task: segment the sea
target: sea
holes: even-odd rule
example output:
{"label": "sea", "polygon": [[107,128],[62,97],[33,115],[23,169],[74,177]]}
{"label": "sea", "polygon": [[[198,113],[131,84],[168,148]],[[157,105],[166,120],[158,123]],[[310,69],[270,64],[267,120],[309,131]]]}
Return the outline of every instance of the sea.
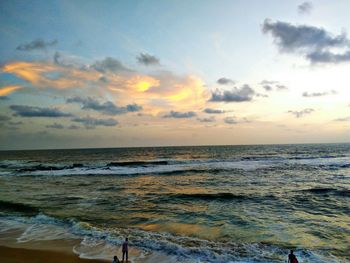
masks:
{"label": "sea", "polygon": [[125,237],[129,237],[129,246],[141,252],[133,261],[142,262],[142,257],[151,253],[161,253],[170,257],[176,262],[239,262],[243,263],[264,262],[286,262],[289,250],[293,249],[300,262],[328,263],[350,262],[350,144],[299,144],[295,145],[263,145],[125,148],[7,151],[0,152],[0,234],[5,234],[12,229],[23,229],[17,239],[18,243],[53,240],[76,239],[80,242],[71,249],[81,257],[90,258],[111,258],[110,254],[121,245]]}

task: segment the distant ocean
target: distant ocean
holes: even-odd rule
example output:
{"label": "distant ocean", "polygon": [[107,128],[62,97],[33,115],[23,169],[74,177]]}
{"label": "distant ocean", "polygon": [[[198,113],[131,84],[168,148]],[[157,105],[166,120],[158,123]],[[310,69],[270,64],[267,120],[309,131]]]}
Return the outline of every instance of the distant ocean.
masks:
{"label": "distant ocean", "polygon": [[312,144],[301,145],[214,146],[56,150],[14,151],[0,152],[0,234],[19,227],[24,229],[17,242],[78,238],[82,240],[79,246],[73,247],[74,251],[84,257],[103,257],[105,252],[120,246],[125,236],[129,237],[130,245],[146,253],[159,252],[173,257],[179,262],[286,262],[289,249],[293,249],[302,262],[350,262],[350,144]]}

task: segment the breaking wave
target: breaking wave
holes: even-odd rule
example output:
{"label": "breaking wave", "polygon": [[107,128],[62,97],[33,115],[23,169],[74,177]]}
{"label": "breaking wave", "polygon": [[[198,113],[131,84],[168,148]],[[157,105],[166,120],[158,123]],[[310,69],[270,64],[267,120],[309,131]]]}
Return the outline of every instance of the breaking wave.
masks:
{"label": "breaking wave", "polygon": [[260,157],[252,156],[250,157],[244,157],[228,160],[215,159],[203,160],[170,160],[172,159],[162,160],[128,161],[122,161],[103,163],[99,162],[79,163],[60,163],[56,164],[25,161],[16,161],[6,160],[0,161],[0,175],[35,176],[45,175],[54,176],[91,175],[144,175],[148,174],[163,175],[178,175],[190,173],[199,173],[206,172],[215,174],[220,172],[240,170],[248,171],[251,170],[259,170],[287,166],[291,167],[295,166],[299,169],[304,169],[321,168],[325,170],[333,170],[350,168],[350,161],[348,157],[335,157],[329,156],[317,157],[291,157],[287,158],[279,157]]}
{"label": "breaking wave", "polygon": [[[186,236],[179,236],[167,233],[158,233],[150,231],[146,231],[135,228],[101,228],[82,222],[78,222],[73,219],[62,220],[41,214],[33,217],[0,217],[0,227],[4,231],[8,229],[20,228],[24,231],[16,240],[21,243],[33,241],[46,240],[73,239],[81,240],[81,242],[73,247],[74,252],[84,258],[97,258],[110,259],[118,248],[122,243],[125,236],[129,236],[130,245],[148,253],[154,251],[160,252],[175,258],[175,262],[213,262],[217,263],[238,262],[256,263],[267,262],[275,263],[283,261],[288,252],[288,248],[282,246],[278,246],[266,243],[246,243],[213,241],[200,239]],[[316,251],[314,252],[300,249],[298,252],[298,257],[309,262],[325,262],[325,256]],[[333,260],[327,262],[338,262]]]}

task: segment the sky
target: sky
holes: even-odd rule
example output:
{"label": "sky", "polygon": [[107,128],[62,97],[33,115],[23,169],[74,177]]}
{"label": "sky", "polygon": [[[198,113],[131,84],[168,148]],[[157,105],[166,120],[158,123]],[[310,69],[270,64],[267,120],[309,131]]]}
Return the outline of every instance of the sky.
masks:
{"label": "sky", "polygon": [[320,143],[335,143],[350,142],[350,24],[348,17],[350,2],[346,0],[283,1],[277,0],[201,0],[177,1],[173,0],[121,1],[62,0],[58,1],[31,1],[1,0],[0,8],[0,150],[108,147],[257,144]]}

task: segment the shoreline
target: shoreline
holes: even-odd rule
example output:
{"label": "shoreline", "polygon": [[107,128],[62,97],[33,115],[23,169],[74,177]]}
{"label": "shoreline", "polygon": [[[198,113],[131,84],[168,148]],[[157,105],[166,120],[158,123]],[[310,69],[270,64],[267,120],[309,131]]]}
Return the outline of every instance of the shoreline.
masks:
{"label": "shoreline", "polygon": [[[102,250],[83,245],[84,241],[78,237],[57,238],[51,239],[40,238],[36,240],[30,239],[18,242],[19,239],[29,226],[6,230],[0,234],[0,262],[9,263],[20,263],[24,262],[31,263],[44,263],[48,262],[57,263],[99,263],[112,262],[114,255],[118,256],[118,259],[121,260],[121,246],[111,247],[104,249],[104,243],[100,249]],[[173,263],[177,261],[174,258],[159,252],[154,251],[150,252],[142,251],[136,247],[129,247],[129,259],[128,263],[151,263],[155,262],[164,263]]]}

